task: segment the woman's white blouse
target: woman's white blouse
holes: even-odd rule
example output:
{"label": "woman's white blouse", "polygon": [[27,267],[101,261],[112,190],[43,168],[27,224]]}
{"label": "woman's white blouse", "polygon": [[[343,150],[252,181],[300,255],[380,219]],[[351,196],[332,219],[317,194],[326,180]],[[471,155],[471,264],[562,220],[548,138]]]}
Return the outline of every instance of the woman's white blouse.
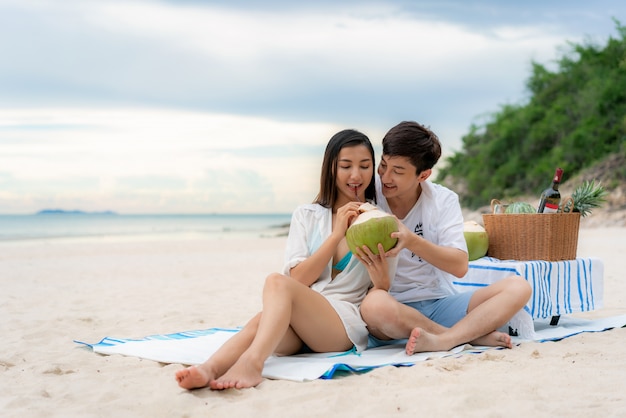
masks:
{"label": "woman's white blouse", "polygon": [[[358,352],[366,350],[368,342],[368,331],[365,323],[360,316],[359,306],[366,295],[371,283],[368,272],[362,264],[353,255],[344,270],[332,278],[332,260],[330,260],[319,278],[311,285],[312,289],[325,296],[340,317],[349,338],[353,343]],[[285,259],[284,274],[290,275],[290,270],[318,250],[324,241],[330,236],[332,229],[332,210],[316,204],[306,204],[298,207],[293,213],[285,253]]]}
{"label": "woman's white blouse", "polygon": [[[300,205],[293,213],[285,253],[285,259],[284,274],[289,275],[291,269],[312,255],[332,233],[332,212],[331,208],[325,208],[318,204]],[[332,259],[327,265],[318,280],[312,284],[311,288],[328,297],[346,301],[359,305],[369,289],[371,283],[368,272],[362,264],[353,256],[345,269],[332,280]]]}

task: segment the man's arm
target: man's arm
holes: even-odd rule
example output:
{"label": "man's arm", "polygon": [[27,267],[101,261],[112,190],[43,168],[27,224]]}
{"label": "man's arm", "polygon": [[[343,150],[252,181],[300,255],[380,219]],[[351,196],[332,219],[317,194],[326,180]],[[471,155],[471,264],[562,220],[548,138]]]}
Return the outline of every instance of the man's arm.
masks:
{"label": "man's arm", "polygon": [[468,254],[457,248],[441,246],[433,243],[416,234],[407,228],[402,222],[398,221],[399,231],[391,234],[392,237],[398,238],[398,242],[395,247],[385,254],[388,256],[396,256],[404,247],[427,262],[439,269],[460,278],[464,276],[468,270]]}

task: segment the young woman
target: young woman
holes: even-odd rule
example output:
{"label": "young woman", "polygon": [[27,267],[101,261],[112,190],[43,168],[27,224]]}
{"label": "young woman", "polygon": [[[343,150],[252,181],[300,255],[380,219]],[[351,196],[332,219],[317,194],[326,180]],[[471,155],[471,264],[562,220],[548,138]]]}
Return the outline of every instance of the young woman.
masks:
{"label": "young woman", "polygon": [[262,372],[265,360],[271,355],[292,355],[306,348],[315,352],[331,352],[351,350],[354,346],[357,351],[365,350],[368,340],[368,331],[359,313],[359,306],[372,282],[389,281],[389,273],[385,262],[372,263],[351,254],[345,240],[345,233],[351,222],[358,214],[358,208],[362,202],[375,200],[374,167],[375,162],[373,148],[367,136],[355,130],[344,130],[334,135],[327,145],[323,161],[319,193],[313,204],[302,205],[293,212],[286,248],[284,274],[273,273],[266,278],[263,292],[263,310],[251,319],[242,330],[232,337],[203,364],[178,371],[175,377],[181,387],[188,389],[208,386],[212,389],[243,388],[257,386],[262,380]]}

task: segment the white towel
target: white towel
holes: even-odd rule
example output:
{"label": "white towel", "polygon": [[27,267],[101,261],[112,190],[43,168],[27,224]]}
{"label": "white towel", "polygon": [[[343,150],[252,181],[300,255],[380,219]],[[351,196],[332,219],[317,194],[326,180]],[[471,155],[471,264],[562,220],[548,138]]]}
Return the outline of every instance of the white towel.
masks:
{"label": "white towel", "polygon": [[[393,345],[366,350],[359,354],[352,351],[341,353],[317,353],[278,357],[271,356],[264,365],[263,376],[268,378],[301,381],[331,378],[338,371],[363,372],[387,365],[400,366],[409,366],[421,361],[451,356],[458,356],[469,353],[480,353],[493,347],[473,347],[466,345],[444,352],[421,353],[410,356],[406,355],[402,345]],[[93,352],[108,355],[118,354],[142,358],[164,363],[172,363],[189,365],[200,364],[213,353],[239,329],[212,328],[206,330],[190,331],[173,334],[148,336],[141,339],[105,338],[98,343],[92,344],[76,341],[91,348]],[[549,326],[549,320],[535,322],[535,341],[556,341],[583,332],[594,332],[626,326],[626,315],[596,320],[587,320],[565,317],[560,320],[558,326]],[[512,337],[513,342],[518,344],[529,340],[521,337]]]}
{"label": "white towel", "polygon": [[572,260],[556,261],[552,262],[539,260],[526,261],[502,260],[490,257],[484,257],[469,263],[468,273],[462,278],[454,280],[453,285],[459,291],[465,291],[486,286],[512,275],[518,275],[526,279],[532,288],[532,295],[526,307],[527,311],[533,319],[539,319],[601,309],[603,305],[603,281],[604,265],[601,259],[595,258],[579,258]]}

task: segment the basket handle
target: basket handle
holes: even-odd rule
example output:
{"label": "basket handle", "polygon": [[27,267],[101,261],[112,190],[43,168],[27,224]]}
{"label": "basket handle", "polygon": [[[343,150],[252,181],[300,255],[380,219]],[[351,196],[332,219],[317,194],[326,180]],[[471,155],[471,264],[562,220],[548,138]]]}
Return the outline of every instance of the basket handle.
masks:
{"label": "basket handle", "polygon": [[[560,206],[558,212],[561,213],[573,213],[574,211],[574,201],[573,197],[570,196],[566,198]],[[563,210],[566,208],[570,208],[567,212]]]}
{"label": "basket handle", "polygon": [[493,214],[495,209],[495,205],[499,205],[503,203],[500,200],[496,199],[492,199],[490,204],[491,208],[491,213]]}

